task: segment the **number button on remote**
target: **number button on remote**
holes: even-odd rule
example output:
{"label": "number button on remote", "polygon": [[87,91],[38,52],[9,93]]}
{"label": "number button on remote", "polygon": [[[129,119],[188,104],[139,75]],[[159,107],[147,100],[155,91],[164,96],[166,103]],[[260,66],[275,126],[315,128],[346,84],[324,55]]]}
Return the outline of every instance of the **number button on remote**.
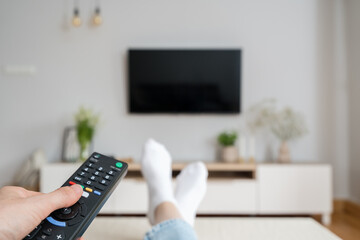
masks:
{"label": "number button on remote", "polygon": [[82,170],[85,172],[89,172],[91,170],[87,167]]}
{"label": "number button on remote", "polygon": [[115,173],[113,170],[111,170],[107,172],[108,174],[113,176]]}
{"label": "number button on remote", "polygon": [[91,176],[89,179],[93,181],[96,181],[97,179],[97,177],[95,176]]}
{"label": "number button on remote", "polygon": [[88,175],[84,172],[81,172],[77,174],[81,176],[83,177],[86,177]]}
{"label": "number button on remote", "polygon": [[101,176],[101,173],[99,171],[95,171],[94,174],[96,176]]}
{"label": "number button on remote", "polygon": [[106,175],[105,177],[104,175],[104,179],[109,180],[109,181],[113,179],[112,178],[110,175]]}
{"label": "number button on remote", "polygon": [[91,186],[92,186],[93,183],[91,183],[93,182],[89,180],[85,182],[86,185]]}
{"label": "number button on remote", "polygon": [[97,170],[101,172],[101,170],[102,172],[104,168],[102,167],[98,167]]}
{"label": "number button on remote", "polygon": [[110,183],[109,182],[103,179],[100,181],[101,184],[106,186]]}

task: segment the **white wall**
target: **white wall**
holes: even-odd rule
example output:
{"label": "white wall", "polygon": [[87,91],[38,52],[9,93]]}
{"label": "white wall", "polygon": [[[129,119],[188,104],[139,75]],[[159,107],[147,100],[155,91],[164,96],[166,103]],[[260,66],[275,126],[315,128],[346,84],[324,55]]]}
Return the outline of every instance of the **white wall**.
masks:
{"label": "white wall", "polygon": [[[128,115],[126,108],[126,50],[131,47],[241,47],[243,51],[243,109],[267,97],[276,97],[282,105],[288,105],[302,112],[306,117],[310,131],[309,135],[291,145],[294,161],[335,162],[332,147],[335,143],[328,140],[334,138],[333,121],[328,119],[332,108],[329,102],[332,76],[334,37],[334,1],[318,0],[271,0],[248,1],[244,0],[189,0],[177,1],[155,0],[109,0],[101,2],[104,24],[96,29],[88,24],[93,9],[92,2],[82,0],[80,11],[85,23],[81,28],[75,29],[69,25],[72,9],[72,1],[40,1],[1,0],[0,5],[0,65],[15,64],[27,64],[36,66],[38,72],[35,76],[27,77],[0,75],[0,150],[2,157],[0,161],[0,185],[9,181],[26,156],[35,148],[43,147],[51,161],[59,160],[63,127],[73,124],[72,115],[82,103],[101,111],[103,122],[96,137],[96,151],[123,156],[131,156],[138,160],[143,141],[151,136],[165,143],[177,161],[201,160],[210,161],[215,160],[215,137],[221,130],[239,127],[239,116],[197,116],[175,115],[148,116]],[[336,170],[336,195],[347,196],[347,183],[339,181],[347,175],[344,169]],[[264,144],[259,140],[258,160],[264,160]]]}
{"label": "white wall", "polygon": [[360,28],[359,30],[360,22],[360,1],[354,0],[346,0],[347,21],[348,53],[348,61],[349,83],[350,92],[349,97],[349,106],[350,138],[350,193],[351,200],[360,204],[360,150],[359,146],[360,142],[360,110],[359,106],[360,98],[359,94],[360,92],[360,70],[359,66],[360,62],[360,48],[359,44],[360,40]]}

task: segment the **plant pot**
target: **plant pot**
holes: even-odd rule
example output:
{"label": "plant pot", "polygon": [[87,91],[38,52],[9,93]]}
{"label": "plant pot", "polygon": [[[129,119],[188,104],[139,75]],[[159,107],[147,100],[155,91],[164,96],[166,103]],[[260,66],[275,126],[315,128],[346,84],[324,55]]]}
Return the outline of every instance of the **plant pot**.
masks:
{"label": "plant pot", "polygon": [[236,147],[234,146],[229,146],[227,147],[223,147],[222,150],[221,155],[222,161],[230,163],[233,163],[238,161],[238,151]]}
{"label": "plant pot", "polygon": [[290,153],[290,152],[287,142],[282,142],[280,147],[279,150],[278,162],[281,163],[289,163],[291,162]]}

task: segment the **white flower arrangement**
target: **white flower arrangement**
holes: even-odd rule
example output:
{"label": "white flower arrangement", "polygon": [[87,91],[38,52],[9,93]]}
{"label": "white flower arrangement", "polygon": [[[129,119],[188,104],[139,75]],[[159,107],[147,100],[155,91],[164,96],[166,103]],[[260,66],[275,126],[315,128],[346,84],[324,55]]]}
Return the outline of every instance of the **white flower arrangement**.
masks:
{"label": "white flower arrangement", "polygon": [[260,102],[261,103],[256,104],[249,109],[246,114],[246,122],[249,129],[252,134],[254,134],[260,130],[265,129],[269,129],[280,141],[285,142],[293,140],[301,137],[308,132],[305,121],[302,115],[289,107],[285,107],[285,108],[277,111],[276,104],[276,100],[272,99],[268,99]]}
{"label": "white flower arrangement", "polygon": [[283,142],[287,142],[301,137],[307,133],[308,131],[303,117],[301,114],[294,111],[291,108],[287,107],[282,110],[279,111],[275,114],[275,118],[273,124],[272,122],[271,130],[274,135],[281,141]]}

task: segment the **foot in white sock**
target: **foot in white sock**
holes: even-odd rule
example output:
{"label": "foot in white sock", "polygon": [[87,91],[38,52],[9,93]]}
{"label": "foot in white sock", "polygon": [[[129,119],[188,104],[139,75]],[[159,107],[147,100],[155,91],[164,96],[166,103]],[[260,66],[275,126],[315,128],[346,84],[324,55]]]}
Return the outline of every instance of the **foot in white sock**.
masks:
{"label": "foot in white sock", "polygon": [[177,201],[179,210],[186,221],[191,225],[193,225],[195,220],[197,208],[198,208],[206,192],[207,181],[208,173],[206,166],[201,162],[197,162],[189,165],[183,169],[177,177],[177,183],[175,193],[175,197]]}
{"label": "foot in white sock", "polygon": [[164,202],[173,202],[176,206],[176,201],[174,197],[172,186],[171,178],[172,176],[171,157],[169,153],[163,145],[159,143],[152,139],[148,139],[144,146],[141,161],[141,170],[144,177],[147,183],[149,195],[149,206],[148,217],[151,224],[154,225],[155,221],[154,216],[156,207],[160,204]]}

